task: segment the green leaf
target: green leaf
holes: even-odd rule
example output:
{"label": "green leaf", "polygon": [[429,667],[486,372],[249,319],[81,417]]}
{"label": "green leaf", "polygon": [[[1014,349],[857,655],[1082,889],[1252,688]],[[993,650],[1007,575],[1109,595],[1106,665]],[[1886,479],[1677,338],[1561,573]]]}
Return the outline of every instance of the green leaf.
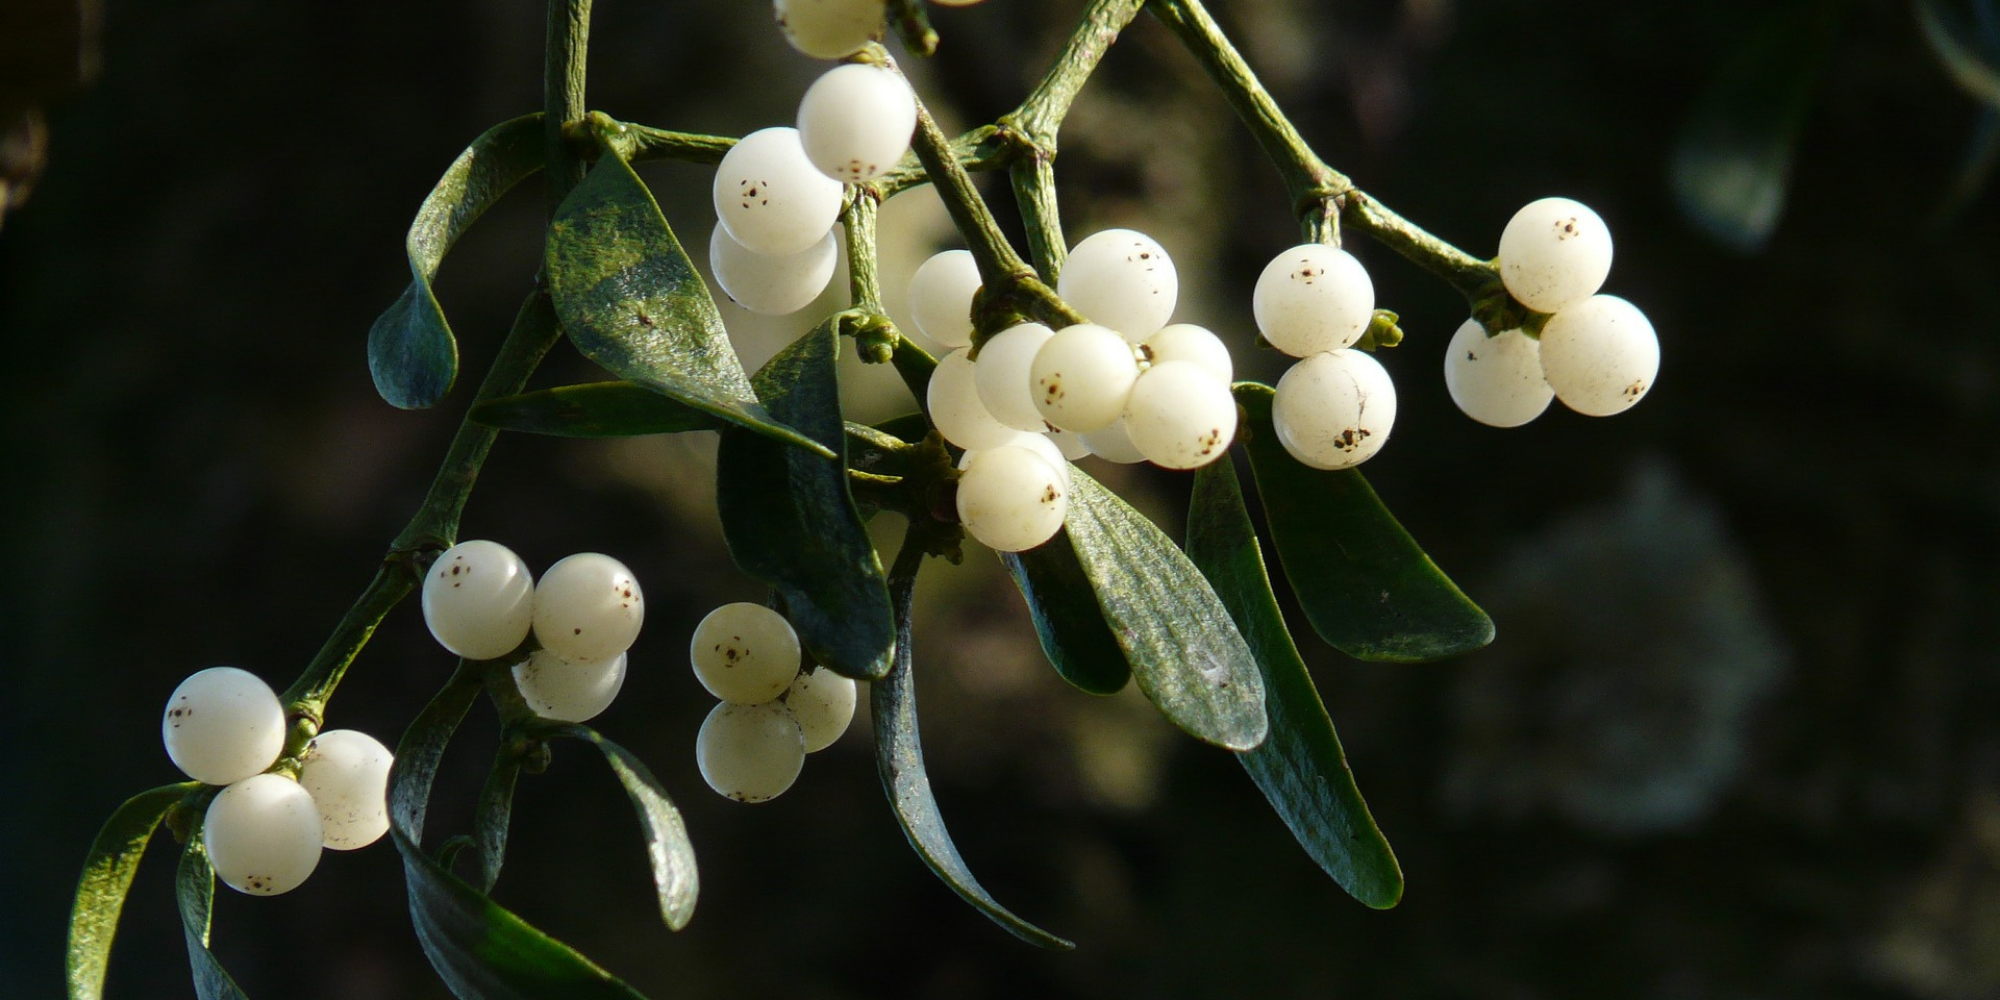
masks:
{"label": "green leaf", "polygon": [[1082,472],[1074,470],[1066,530],[1104,618],[1122,649],[1140,689],[1166,717],[1195,737],[1231,750],[1248,750],[1262,743],[1267,733],[1263,684],[1250,649],[1211,587],[1178,547],[1145,517]]}
{"label": "green leaf", "polygon": [[247,1000],[245,994],[210,951],[210,921],[213,892],[213,872],[205,852],[205,845],[198,823],[189,836],[177,874],[177,897],[196,995],[201,1000]]}
{"label": "green leaf", "polygon": [[1271,423],[1272,389],[1256,383],[1237,383],[1234,393],[1246,416],[1238,437],[1247,450],[1279,560],[1310,623],[1322,638],[1351,657],[1383,662],[1428,662],[1486,646],[1494,636],[1492,620],[1438,569],[1384,506],[1358,470],[1320,471],[1297,462],[1282,448]]}
{"label": "green leaf", "polygon": [[[477,877],[471,883],[484,892],[491,893],[504,864],[514,797],[522,762],[513,747],[504,739],[481,790],[474,817],[474,830],[471,841]],[[453,862],[441,851],[437,861],[449,871]]]}
{"label": "green leaf", "polygon": [[586,438],[619,437],[720,429],[728,424],[706,411],[690,407],[630,381],[609,381],[564,386],[490,400],[474,405],[469,416],[474,422],[498,429],[556,436]]}
{"label": "green leaf", "polygon": [[755,389],[774,415],[826,445],[826,458],[733,427],[724,431],[718,453],[717,488],[723,533],[735,563],[748,575],[770,583],[779,593],[804,648],[816,661],[850,677],[872,681],[888,672],[897,635],[881,566],[846,480],[845,427],[840,414],[835,367],[839,341],[832,323],[822,323],[774,357],[755,377]]}
{"label": "green leaf", "polygon": [[412,919],[421,947],[446,986],[462,1000],[643,1000],[642,996],[574,950],[538,930],[449,871],[420,848],[428,800],[436,769],[451,735],[481,689],[475,675],[462,669],[413,721],[398,746],[390,781],[391,836],[403,858]]}
{"label": "green leaf", "polygon": [[614,149],[605,146],[594,168],[555,211],[546,248],[546,276],[560,323],[581,352],[611,372],[686,405],[761,434],[831,457],[828,447],[777,421],[758,403],[704,283],[676,239],[649,190]]}
{"label": "green leaf", "polygon": [[1272,591],[1264,560],[1231,462],[1226,459],[1202,468],[1196,474],[1188,527],[1187,554],[1213,586],[1254,652],[1265,682],[1270,734],[1261,746],[1238,756],[1241,763],[1309,856],[1346,891],[1368,907],[1389,908],[1400,900],[1404,885],[1400,866],[1359,793],[1334,727],[1288,631]]}
{"label": "green leaf", "polygon": [[1018,553],[1000,553],[1000,557],[1026,602],[1043,650],[1058,674],[1077,688],[1091,694],[1110,695],[1123,689],[1132,676],[1125,654],[1099,608],[1091,586],[1066,531],[1062,531],[1039,547]]}
{"label": "green leaf", "polygon": [[400,408],[430,407],[447,393],[457,377],[457,343],[430,284],[450,248],[472,223],[514,185],[541,169],[544,137],[539,113],[507,121],[485,132],[452,163],[419,209],[405,242],[413,282],[374,323],[368,337],[369,367],[379,393],[388,402]]}
{"label": "green leaf", "polygon": [[1075,945],[1022,919],[998,903],[977,881],[955,846],[945,826],[927,776],[918,728],[911,654],[912,611],[916,562],[921,562],[921,548],[914,539],[908,539],[890,588],[894,602],[897,634],[893,667],[885,677],[868,685],[877,754],[878,771],[888,799],[898,821],[919,858],[960,897],[1013,935],[1033,945],[1058,950],[1072,950]]}
{"label": "green leaf", "polygon": [[91,845],[75,892],[69,930],[66,973],[70,1000],[96,1000],[101,997],[110,954],[122,908],[143,855],[160,822],[175,803],[202,786],[197,782],[184,782],[154,788],[129,798],[108,818]]}
{"label": "green leaf", "polygon": [[685,927],[692,917],[700,885],[692,844],[679,811],[661,785],[645,764],[629,751],[587,727],[573,724],[554,731],[558,734],[590,742],[600,750],[625,789],[637,813],[646,842],[661,914],[667,926],[677,931]]}
{"label": "green leaf", "polygon": [[1972,24],[1939,0],[1916,0],[1914,8],[1923,36],[1941,65],[1957,86],[1967,94],[1994,109],[2000,109],[2000,41],[1995,40],[2000,34],[2000,18],[1988,0],[1978,0],[1972,5],[1979,25]]}

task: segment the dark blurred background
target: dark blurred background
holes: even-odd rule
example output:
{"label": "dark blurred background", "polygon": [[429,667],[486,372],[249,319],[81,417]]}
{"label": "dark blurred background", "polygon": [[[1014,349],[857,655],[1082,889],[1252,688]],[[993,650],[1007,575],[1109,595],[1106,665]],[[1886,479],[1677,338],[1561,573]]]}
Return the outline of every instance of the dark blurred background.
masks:
{"label": "dark blurred background", "polygon": [[[1073,692],[1042,664],[1021,602],[987,552],[925,573],[916,650],[931,776],[964,854],[1001,901],[1081,946],[1055,955],[1020,945],[960,903],[912,857],[879,794],[864,719],[775,803],[748,808],[710,794],[693,767],[693,735],[709,704],[680,653],[695,621],[718,602],[762,596],[726,559],[710,494],[712,442],[502,440],[467,511],[465,536],[502,539],[539,567],[580,549],[614,552],[641,574],[652,609],[624,697],[595,724],[649,761],[684,809],[704,867],[698,917],[677,936],[659,925],[628,803],[592,752],[562,745],[547,775],[523,782],[501,900],[656,997],[2000,997],[2000,453],[1999,194],[1980,184],[1996,114],[1960,89],[1982,66],[1946,67],[1904,3],[1240,1],[1216,11],[1321,154],[1395,209],[1480,256],[1519,204],[1559,192],[1596,206],[1619,240],[1609,289],[1648,310],[1665,346],[1660,388],[1627,416],[1593,421],[1560,409],[1507,433],[1463,419],[1443,391],[1440,353],[1465,308],[1448,289],[1378,247],[1354,240],[1409,339],[1383,356],[1403,395],[1396,440],[1366,470],[1393,511],[1498,622],[1489,651],[1425,667],[1355,663],[1300,635],[1356,774],[1409,877],[1403,905],[1380,913],[1356,905],[1306,859],[1231,759],[1174,733],[1132,692],[1102,700]],[[0,439],[7,451],[0,615],[0,980],[8,997],[57,994],[67,900],[92,832],[126,794],[176,778],[155,734],[163,699],[193,669],[234,663],[283,686],[310,656],[419,499],[470,389],[428,413],[397,412],[375,398],[362,355],[367,326],[407,282],[400,242],[411,211],[452,156],[487,124],[537,107],[542,8],[534,2],[107,2],[95,83],[44,92],[46,171],[0,232]],[[1143,16],[1114,50],[1064,129],[1058,169],[1071,239],[1117,223],[1153,232],[1181,263],[1184,318],[1224,332],[1247,374],[1276,377],[1279,359],[1250,350],[1249,282],[1297,234],[1277,180],[1171,35]],[[785,121],[820,65],[789,50],[759,3],[601,0],[591,56],[591,105],[632,121],[731,134]],[[392,847],[326,857],[316,878],[281,899],[218,898],[215,948],[253,997],[442,998],[412,937]],[[948,125],[987,122],[1016,103],[1076,19],[1078,0],[994,0],[933,15],[944,41],[930,65],[904,61]],[[542,199],[526,190],[494,212],[448,260],[438,284],[472,374],[483,369],[535,268]],[[329,721],[392,740],[451,668],[409,605],[394,613],[342,687]],[[165,843],[140,870],[111,970],[112,997],[189,995]],[[465,728],[438,787],[432,829],[463,828],[494,737],[482,709]],[[886,213],[890,297],[918,259],[953,242],[932,198],[914,193]],[[702,247],[712,221],[705,168],[644,168],[686,244]],[[1118,470],[1104,476],[1177,534],[1185,478]],[[850,369],[855,412],[882,417],[910,407],[877,373]],[[753,364],[812,320],[757,324],[728,312]],[[1971,5],[1954,3],[1947,37],[1982,45]],[[540,384],[594,377],[562,347]]]}

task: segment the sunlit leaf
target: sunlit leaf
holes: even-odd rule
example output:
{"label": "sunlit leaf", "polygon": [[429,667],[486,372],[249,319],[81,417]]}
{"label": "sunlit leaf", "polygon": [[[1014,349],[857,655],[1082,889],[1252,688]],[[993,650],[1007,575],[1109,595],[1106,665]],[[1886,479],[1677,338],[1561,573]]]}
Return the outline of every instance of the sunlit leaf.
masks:
{"label": "sunlit leaf", "polygon": [[155,830],[174,803],[201,787],[197,782],[186,782],[150,789],[127,800],[107,820],[90,846],[74,897],[68,937],[66,972],[70,1000],[96,1000],[101,997],[109,958],[123,906],[139,864]]}
{"label": "sunlit leaf", "polygon": [[201,1000],[246,1000],[245,995],[209,949],[214,877],[205,849],[205,844],[198,827],[185,844],[176,879],[177,898],[196,996]]}
{"label": "sunlit leaf", "polygon": [[692,917],[699,890],[699,880],[691,840],[677,807],[645,764],[629,751],[585,726],[573,725],[554,730],[557,734],[587,741],[599,748],[633,804],[645,839],[658,903],[664,922],[675,931],[684,928]]}
{"label": "sunlit leaf", "polygon": [[1247,451],[1279,561],[1311,625],[1329,644],[1358,659],[1394,662],[1426,662],[1464,653],[1492,642],[1493,621],[1440,571],[1385,507],[1358,470],[1318,471],[1293,459],[1278,440],[1271,422],[1272,389],[1256,383],[1237,383],[1234,393],[1246,416],[1237,438]]}
{"label": "sunlit leaf", "polygon": [[474,422],[499,429],[538,434],[585,438],[619,437],[720,429],[728,423],[706,411],[694,408],[629,381],[611,381],[564,386],[495,399],[476,404],[469,415]]}
{"label": "sunlit leaf", "polygon": [[1104,618],[1121,648],[1140,689],[1166,717],[1196,738],[1233,750],[1246,750],[1261,744],[1267,733],[1262,680],[1249,647],[1207,581],[1173,542],[1146,518],[1082,472],[1074,469],[1066,531]]}
{"label": "sunlit leaf", "polygon": [[826,446],[826,457],[733,427],[724,431],[717,459],[717,493],[724,536],[736,564],[746,573],[777,588],[802,645],[816,661],[852,678],[873,680],[889,670],[896,633],[882,568],[850,491],[845,465],[846,431],[840,414],[835,364],[840,342],[832,324],[824,322],[779,353],[756,374],[755,389],[772,414]]}
{"label": "sunlit leaf", "polygon": [[405,240],[412,283],[374,323],[368,337],[369,367],[379,394],[389,403],[402,408],[428,407],[444,396],[456,379],[458,356],[455,338],[430,285],[448,251],[473,222],[514,185],[541,169],[544,137],[539,113],[507,121],[483,133],[453,163],[421,205]]}
{"label": "sunlit leaf", "polygon": [[1033,549],[1016,553],[1001,553],[1001,559],[1027,603],[1042,649],[1060,676],[1081,690],[1094,694],[1112,694],[1124,689],[1132,674],[1124,653],[1096,601],[1091,583],[1076,555],[1067,532],[1061,530],[1053,539]]}
{"label": "sunlit leaf", "polygon": [[1403,877],[1393,851],[1375,823],[1355,783],[1335,728],[1297,651],[1273,595],[1262,553],[1247,511],[1233,464],[1225,458],[1197,471],[1189,516],[1187,554],[1213,586],[1252,648],[1265,681],[1270,734],[1260,747],[1239,755],[1239,760],[1310,857],[1353,897],[1372,908],[1395,906],[1403,893]]}

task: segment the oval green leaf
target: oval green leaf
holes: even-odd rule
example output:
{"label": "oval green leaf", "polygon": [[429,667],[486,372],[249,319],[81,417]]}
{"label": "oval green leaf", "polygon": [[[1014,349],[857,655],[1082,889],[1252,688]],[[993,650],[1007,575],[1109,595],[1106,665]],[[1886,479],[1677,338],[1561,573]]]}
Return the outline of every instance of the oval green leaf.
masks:
{"label": "oval green leaf", "polygon": [[1059,675],[1078,689],[1092,694],[1109,695],[1124,689],[1132,674],[1124,652],[1098,606],[1090,582],[1065,531],[1058,531],[1057,535],[1036,548],[1016,553],[1000,553],[1001,559],[1026,602],[1043,651]]}
{"label": "oval green leaf", "polygon": [[774,357],[755,375],[755,390],[773,415],[824,445],[825,457],[734,427],[724,430],[718,454],[717,490],[723,533],[734,561],[745,573],[771,584],[780,594],[803,647],[817,661],[846,676],[871,681],[888,673],[897,636],[883,571],[847,482],[845,425],[840,415],[835,366],[840,341],[832,323],[822,323]]}
{"label": "oval green leaf", "polygon": [[699,891],[699,880],[692,844],[680,813],[655,776],[637,756],[588,727],[573,725],[554,730],[558,734],[589,742],[599,749],[624,788],[637,813],[647,847],[660,912],[665,923],[673,930],[682,930],[691,919]]}
{"label": "oval green leaf", "polygon": [[177,873],[176,893],[196,996],[201,1000],[247,1000],[246,996],[209,949],[213,886],[213,872],[205,852],[205,844],[197,823],[190,833]]}
{"label": "oval green leaf", "polygon": [[1192,736],[1227,749],[1242,751],[1261,745],[1267,735],[1263,684],[1252,652],[1208,582],[1173,542],[1146,518],[1082,472],[1074,469],[1066,530],[1104,618],[1123,652],[1140,689],[1164,715]]}
{"label": "oval green leaf", "polygon": [[1490,643],[1495,635],[1492,620],[1443,574],[1385,507],[1358,470],[1327,471],[1310,468],[1292,458],[1276,437],[1271,416],[1273,389],[1247,381],[1233,387],[1246,416],[1238,438],[1247,451],[1279,560],[1314,631],[1333,646],[1358,659],[1387,662],[1428,662],[1468,652]]}
{"label": "oval green leaf", "polygon": [[758,403],[707,288],[675,237],[651,193],[614,149],[605,145],[593,169],[555,211],[546,248],[546,274],[555,309],[564,329],[579,350],[615,375],[749,430],[831,457],[830,448],[779,422]]}
{"label": "oval green leaf", "polygon": [[542,168],[543,136],[540,113],[503,122],[480,136],[453,162],[420,207],[406,238],[406,251],[413,282],[372,325],[367,343],[370,371],[381,397],[403,409],[428,407],[444,396],[455,381],[458,359],[456,341],[430,283],[454,242],[511,187]]}
{"label": "oval green leaf", "polygon": [[90,846],[74,897],[67,944],[66,975],[70,1000],[97,1000],[101,997],[110,954],[124,903],[144,853],[160,822],[175,803],[202,786],[197,782],[184,782],[151,789],[129,798],[109,817]]}
{"label": "oval green leaf", "polygon": [[1368,907],[1389,908],[1401,899],[1404,883],[1398,860],[1372,817],[1355,782],[1336,731],[1282,618],[1232,463],[1225,458],[1197,471],[1189,515],[1187,554],[1213,586],[1252,649],[1265,682],[1270,734],[1261,746],[1238,756],[1246,771],[1309,856],[1347,892]]}
{"label": "oval green leaf", "polygon": [[479,693],[478,680],[462,669],[413,721],[398,746],[390,781],[391,836],[403,858],[412,919],[421,948],[446,986],[462,1000],[644,1000],[643,996],[568,946],[554,940],[452,873],[420,848],[428,800],[436,769],[453,731]]}
{"label": "oval green leaf", "polygon": [[[899,571],[890,586],[898,629],[893,668],[881,679],[868,685],[879,775],[896,819],[922,862],[961,898],[1013,935],[1033,945],[1056,950],[1073,950],[1073,943],[1048,932],[1010,912],[990,895],[972,874],[946,829],[927,776],[919,734],[912,667],[911,642],[915,565],[904,572],[904,559],[899,558]],[[914,538],[905,541],[905,556],[915,553],[912,564],[922,559]]]}
{"label": "oval green leaf", "polygon": [[630,381],[607,381],[558,387],[485,401],[474,406],[469,417],[476,423],[502,430],[567,437],[594,438],[635,436],[701,430],[718,430],[729,425],[709,412],[693,408]]}

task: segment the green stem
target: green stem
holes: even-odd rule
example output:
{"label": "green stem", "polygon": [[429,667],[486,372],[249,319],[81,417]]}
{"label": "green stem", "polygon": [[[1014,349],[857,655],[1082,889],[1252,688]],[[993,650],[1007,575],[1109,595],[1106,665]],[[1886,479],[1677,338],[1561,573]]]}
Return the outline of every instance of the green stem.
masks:
{"label": "green stem", "polygon": [[584,176],[584,162],[570,148],[564,137],[565,125],[585,119],[585,84],[591,0],[547,0],[543,88],[544,122],[548,157],[547,172],[550,179],[549,202],[551,212]]}
{"label": "green stem", "polygon": [[1057,133],[1072,103],[1109,48],[1145,4],[1145,0],[1093,0],[1051,67],[1015,112],[1000,119],[1004,129],[1011,129],[1034,144],[1045,148],[1049,156],[1054,156]]}
{"label": "green stem", "polygon": [[1009,170],[1014,194],[1026,231],[1030,254],[1041,280],[1050,287],[1054,287],[1066,258],[1066,240],[1061,227],[1059,204],[1056,192],[1052,156],[1042,154],[1039,148],[1025,158],[1017,160]]}
{"label": "green stem", "polygon": [[615,122],[601,112],[591,112],[585,122],[573,122],[564,128],[564,138],[569,148],[577,155],[594,158],[601,148],[600,137],[609,134],[623,158],[633,163],[655,160],[666,160],[703,164],[716,164],[739,140],[735,138],[662,129],[625,122]]}
{"label": "green stem", "polygon": [[851,187],[851,198],[841,218],[848,257],[851,307],[886,316],[881,293],[876,247],[877,219],[880,206],[880,193],[865,185]]}
{"label": "green stem", "polygon": [[985,286],[990,289],[1013,284],[1031,273],[1000,229],[996,218],[973,186],[969,174],[959,163],[949,141],[919,101],[917,129],[913,138],[913,150],[941,198],[957,229],[967,242]]}

